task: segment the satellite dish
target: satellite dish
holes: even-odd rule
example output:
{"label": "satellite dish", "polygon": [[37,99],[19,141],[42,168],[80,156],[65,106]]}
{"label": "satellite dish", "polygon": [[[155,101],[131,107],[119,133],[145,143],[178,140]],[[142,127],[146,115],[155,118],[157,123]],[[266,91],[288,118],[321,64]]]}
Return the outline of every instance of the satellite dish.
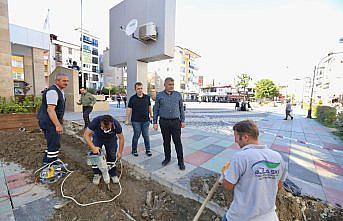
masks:
{"label": "satellite dish", "polygon": [[137,30],[138,24],[138,20],[136,19],[132,19],[127,25],[125,31],[126,35],[130,36],[131,35]]}

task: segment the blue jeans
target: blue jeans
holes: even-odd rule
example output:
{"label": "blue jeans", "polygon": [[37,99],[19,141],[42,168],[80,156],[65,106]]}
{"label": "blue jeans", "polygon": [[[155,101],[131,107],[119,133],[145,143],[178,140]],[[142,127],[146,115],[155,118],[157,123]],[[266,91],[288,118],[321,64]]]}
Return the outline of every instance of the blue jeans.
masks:
{"label": "blue jeans", "polygon": [[225,214],[222,219],[221,221],[228,221],[226,217],[226,214]]}
{"label": "blue jeans", "polygon": [[149,132],[149,128],[150,122],[148,121],[146,122],[132,122],[132,124],[134,132],[132,140],[132,152],[137,152],[137,147],[139,138],[142,133],[142,135],[143,137],[146,150],[146,151],[150,151],[150,147]]}

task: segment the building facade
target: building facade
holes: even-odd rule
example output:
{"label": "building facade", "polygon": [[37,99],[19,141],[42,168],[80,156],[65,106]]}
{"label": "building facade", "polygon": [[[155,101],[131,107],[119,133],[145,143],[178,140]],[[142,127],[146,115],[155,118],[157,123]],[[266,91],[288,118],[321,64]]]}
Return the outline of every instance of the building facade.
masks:
{"label": "building facade", "polygon": [[[176,46],[174,49],[174,58],[166,60],[150,63],[148,67],[150,75],[153,76],[158,75],[157,79],[160,78],[164,80],[167,77],[172,77],[175,81],[175,90],[181,92],[185,101],[197,100],[200,92],[200,89],[203,83],[203,76],[200,76],[199,71],[199,64],[198,59],[201,57],[198,54],[186,48]],[[149,82],[149,84],[155,84],[153,89],[159,91],[164,89],[162,84],[162,88],[158,88],[160,84]],[[151,79],[156,79],[156,77],[152,77]]]}
{"label": "building facade", "polygon": [[8,98],[12,96],[13,96],[14,92],[13,87],[13,81],[11,63],[11,54],[10,31],[9,27],[8,8],[8,1],[6,0],[0,0],[0,75],[1,73],[0,80],[0,97]]}
{"label": "building facade", "polygon": [[114,67],[110,66],[109,63],[109,49],[106,49],[103,53],[103,64],[102,62],[103,67],[104,85],[104,87],[110,88],[115,86],[116,87],[120,87],[127,88],[127,73],[126,68],[122,67],[123,68]]}
{"label": "building facade", "polygon": [[[55,35],[51,35],[51,62],[52,60],[51,69],[52,71],[58,66],[69,68],[77,68],[81,71],[82,69],[83,75],[80,74],[80,86],[84,86],[96,90],[102,89],[104,86],[104,80],[103,75],[100,71],[100,63],[99,42],[99,38],[90,34],[86,31],[83,31],[82,41],[74,43],[66,42],[61,40]],[[82,63],[81,60],[81,56],[80,49],[82,45]]]}
{"label": "building facade", "polygon": [[13,86],[14,95],[25,95],[23,94],[40,96],[42,91],[47,87],[46,80],[47,75],[49,75],[48,61],[49,43],[49,35],[45,33],[16,25],[10,24],[11,53],[11,67],[12,77],[14,88]]}

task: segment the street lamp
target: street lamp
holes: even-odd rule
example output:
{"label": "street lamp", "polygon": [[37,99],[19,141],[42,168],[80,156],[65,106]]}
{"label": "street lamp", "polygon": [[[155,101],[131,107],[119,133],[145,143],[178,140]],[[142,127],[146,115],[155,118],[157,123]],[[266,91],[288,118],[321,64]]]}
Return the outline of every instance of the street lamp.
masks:
{"label": "street lamp", "polygon": [[314,85],[316,70],[317,72],[320,67],[318,66],[320,65],[322,61],[331,56],[338,54],[343,54],[343,52],[333,52],[329,53],[327,56],[323,57],[319,62],[318,65],[314,67],[313,77],[312,82],[311,93],[310,100],[310,104],[308,112],[307,118],[312,118],[312,107],[313,97]]}

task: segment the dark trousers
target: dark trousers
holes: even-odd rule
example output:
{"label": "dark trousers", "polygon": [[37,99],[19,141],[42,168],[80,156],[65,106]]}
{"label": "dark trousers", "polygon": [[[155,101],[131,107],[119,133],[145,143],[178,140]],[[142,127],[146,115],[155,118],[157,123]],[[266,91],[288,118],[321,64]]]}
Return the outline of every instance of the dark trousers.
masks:
{"label": "dark trousers", "polygon": [[171,138],[172,138],[175,145],[178,161],[179,163],[183,163],[183,149],[181,141],[181,123],[179,119],[165,119],[161,118],[160,121],[159,121],[163,139],[163,143],[164,149],[165,159],[170,159],[171,157]]}
{"label": "dark trousers", "polygon": [[149,128],[150,122],[148,121],[146,122],[132,122],[133,130],[134,132],[132,140],[132,152],[137,152],[137,147],[139,138],[142,133],[142,135],[143,137],[146,150],[146,151],[150,151],[150,145],[149,132]]}
{"label": "dark trousers", "polygon": [[287,110],[286,110],[286,115],[285,119],[287,120],[289,115],[290,116],[292,120],[293,116],[292,117],[290,113],[292,112]]}
{"label": "dark trousers", "polygon": [[90,122],[89,116],[93,109],[93,107],[91,106],[83,106],[83,117],[85,125],[85,128],[88,127],[88,126]]}
{"label": "dark trousers", "polygon": [[43,163],[50,163],[56,160],[57,160],[60,147],[60,141],[61,135],[56,132],[56,130],[55,126],[51,125],[43,129],[44,135],[47,142],[47,149],[45,152],[44,158],[43,159]]}
{"label": "dark trousers", "polygon": [[120,108],[120,104],[121,100],[117,100],[117,108]]}
{"label": "dark trousers", "polygon": [[[116,176],[116,169],[115,165],[117,149],[117,140],[115,139],[107,139],[109,140],[100,139],[94,136],[93,138],[93,142],[96,147],[102,148],[103,144],[105,146],[106,154],[106,158],[107,164],[109,167],[113,167],[109,170],[109,175],[112,176]],[[102,174],[101,172],[96,165],[92,165],[93,173],[96,174]]]}

